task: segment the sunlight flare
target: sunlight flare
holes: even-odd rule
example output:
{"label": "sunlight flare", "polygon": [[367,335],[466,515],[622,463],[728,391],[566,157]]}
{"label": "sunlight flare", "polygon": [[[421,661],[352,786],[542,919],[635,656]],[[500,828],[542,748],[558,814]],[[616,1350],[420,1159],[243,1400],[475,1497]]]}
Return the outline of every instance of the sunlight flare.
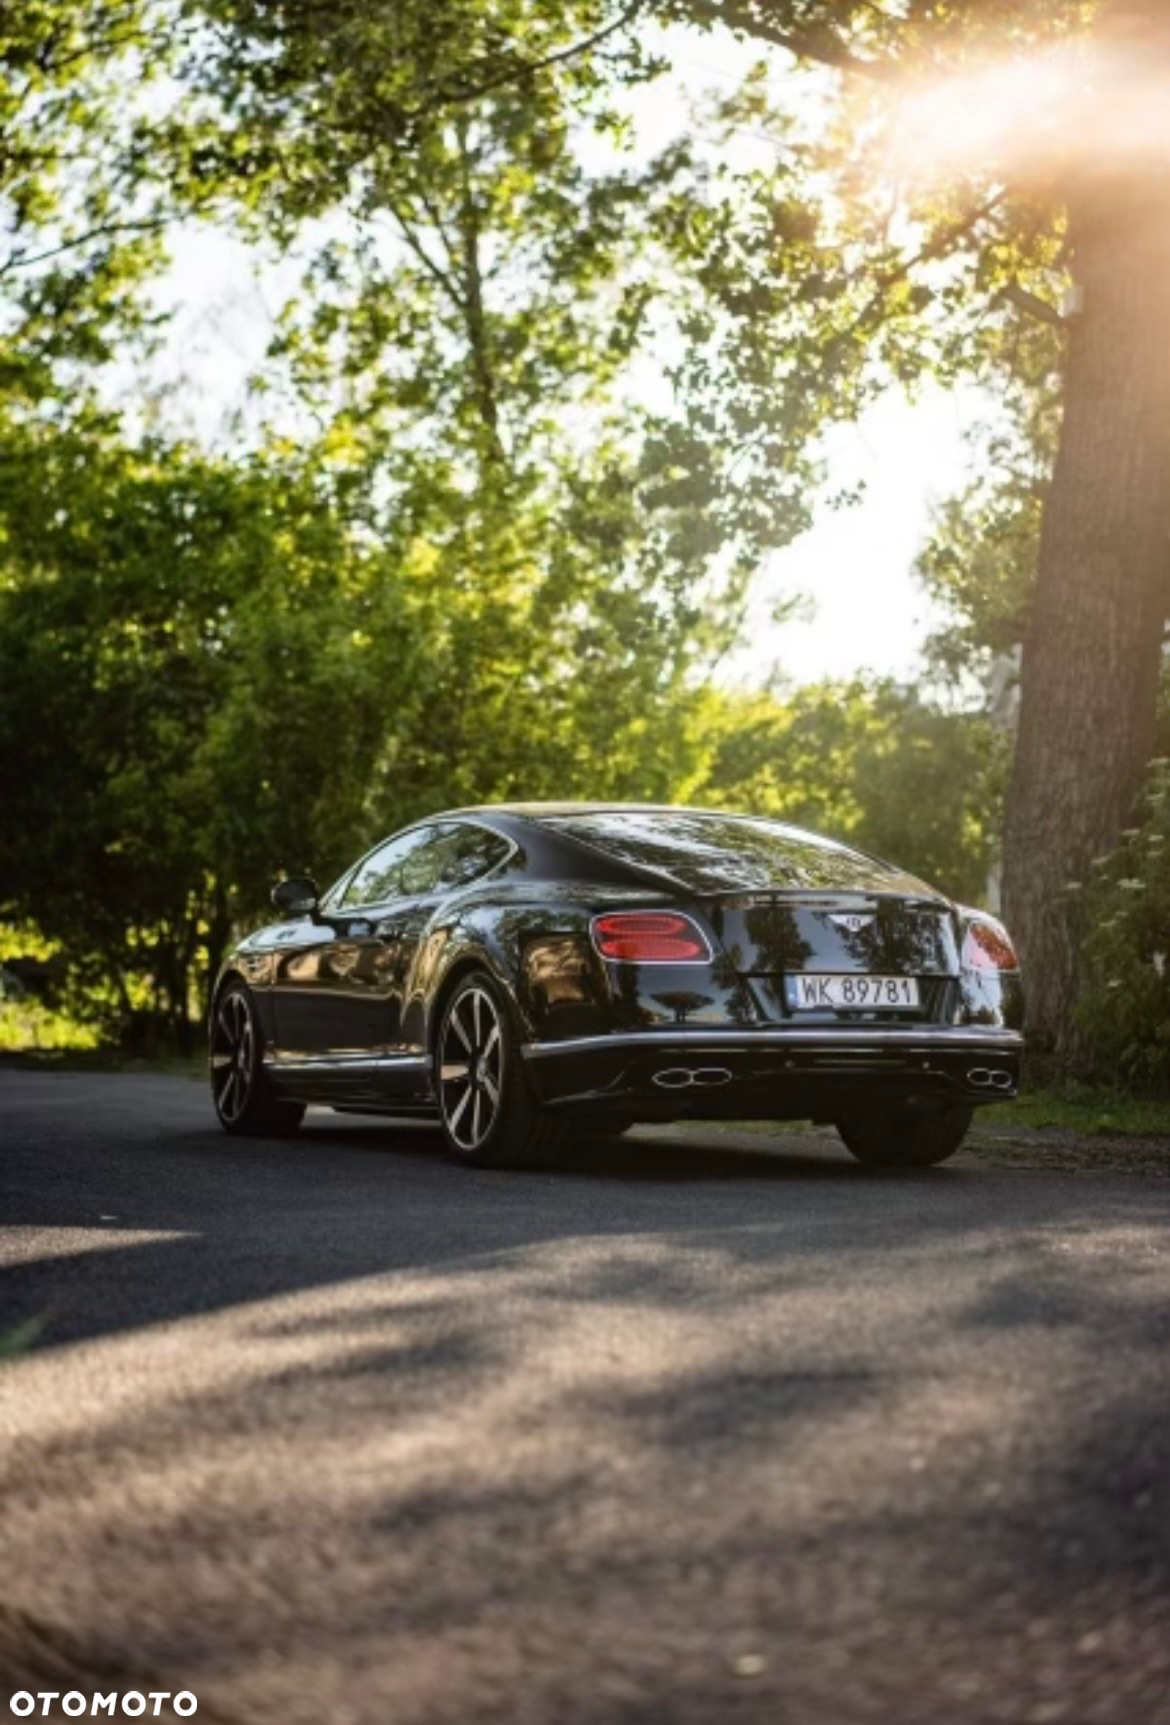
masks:
{"label": "sunlight flare", "polygon": [[901,177],[931,179],[963,170],[1008,173],[1045,170],[1077,158],[1119,168],[1159,160],[1170,165],[1170,96],[1160,66],[1153,68],[1131,54],[1084,42],[1055,45],[1029,54],[990,63],[913,88],[900,105],[893,128],[893,158]]}

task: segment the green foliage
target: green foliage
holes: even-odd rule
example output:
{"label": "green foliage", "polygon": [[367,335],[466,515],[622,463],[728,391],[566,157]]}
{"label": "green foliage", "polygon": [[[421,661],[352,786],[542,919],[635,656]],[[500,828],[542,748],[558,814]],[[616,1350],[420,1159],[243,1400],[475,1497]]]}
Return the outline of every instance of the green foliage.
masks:
{"label": "green foliage", "polygon": [[0,1053],[38,1051],[91,1051],[99,1045],[99,1032],[93,1023],[80,1018],[73,1012],[54,1009],[35,999],[8,999],[0,995]]}
{"label": "green foliage", "polygon": [[[648,161],[635,148],[638,93],[662,68],[645,49],[644,12],[616,0],[130,0],[36,0],[0,20],[0,194],[12,248],[0,262],[0,798],[0,910],[58,941],[99,1023],[168,1022],[178,1034],[232,926],[259,914],[279,866],[332,874],[363,844],[432,808],[517,795],[694,799],[778,813],[885,853],[968,900],[982,895],[998,811],[1000,755],[985,723],[884,683],[739,699],[704,686],[735,634],[747,585],[764,555],[807,525],[818,433],[887,384],[965,368],[1042,383],[1054,366],[1051,332],[1032,333],[1007,288],[1051,290],[1062,274],[1060,218],[1042,198],[1003,198],[977,178],[902,195],[859,165],[858,140],[877,156],[894,123],[882,86],[823,103],[754,75],[703,119],[706,149],[690,136]],[[307,262],[255,387],[253,422],[226,456],[139,438],[94,405],[109,359],[151,338],[147,285],[170,217],[215,212]],[[1077,7],[680,2],[671,12],[794,43],[807,60],[975,59],[1004,28],[1028,40],[1068,26]],[[1022,432],[1006,489],[988,486],[948,513],[926,563],[963,622],[951,658],[995,646],[1018,629],[1039,484]],[[746,130],[780,146],[769,166],[745,166],[734,142]]]}
{"label": "green foliage", "polygon": [[71,977],[99,1021],[123,1035],[165,1027],[182,1042],[191,1006],[234,925],[262,913],[275,872],[311,868],[327,881],[364,844],[434,807],[514,795],[669,796],[695,749],[698,702],[663,656],[652,612],[637,589],[605,585],[586,563],[547,575],[520,525],[495,543],[497,583],[485,585],[474,558],[480,538],[380,514],[348,471],[341,482],[318,450],[279,460],[222,461],[158,443],[134,450],[92,431],[10,427],[0,462],[0,800],[0,900],[5,917],[31,921],[67,953]]}
{"label": "green foliage", "polygon": [[966,154],[946,155],[949,114],[935,110],[923,136],[915,134],[915,98],[938,81],[963,76],[1015,51],[1042,50],[1084,28],[1092,11],[1078,0],[1044,6],[1037,0],[961,0],[945,6],[882,0],[672,0],[667,15],[703,25],[724,24],[746,40],[788,49],[803,70],[769,83],[774,57],[720,107],[728,138],[745,134],[776,141],[776,161],[744,176],[696,242],[706,255],[732,328],[723,363],[724,386],[737,403],[777,378],[801,421],[800,394],[843,416],[893,380],[912,386],[926,376],[982,376],[999,388],[1036,370],[1035,347],[1056,348],[1052,305],[1067,277],[1063,207],[1053,188],[1058,170],[1047,136],[1022,124],[1010,163],[974,138]]}
{"label": "green foliage", "polygon": [[[728,416],[716,365],[727,332],[714,225],[726,222],[723,193],[686,139],[648,160],[635,148],[637,91],[662,68],[645,54],[633,9],[594,0],[448,0],[440,9],[411,0],[330,8],[329,29],[315,0],[277,9],[241,0],[204,0],[216,46],[187,72],[204,105],[205,150],[217,181],[260,229],[297,242],[310,260],[302,293],[287,309],[263,380],[278,405],[290,390],[374,469],[399,513],[458,528],[482,580],[498,587],[519,556],[526,582],[600,581],[656,632],[667,664],[723,646],[744,584],[767,548],[785,543],[807,523],[808,437],[822,423],[818,400],[758,385]],[[648,368],[669,384],[645,391]]]}
{"label": "green foliage", "polygon": [[[163,113],[162,92],[179,43],[163,27],[165,13],[149,0],[23,0],[0,8],[0,384],[0,399],[27,408],[49,400],[93,398],[96,373],[150,339],[150,310],[140,290],[162,261],[162,232],[178,192],[182,171],[161,144],[173,127]],[[183,202],[197,206],[206,194],[188,182]]]}
{"label": "green foliage", "polygon": [[1098,1075],[1162,1094],[1170,1094],[1170,760],[1153,762],[1144,821],[1125,835],[1118,850],[1096,863],[1089,883],[1075,895],[1080,900],[1084,966],[1083,996],[1078,1013],[1086,1040],[1085,1063]]}
{"label": "green foliage", "polygon": [[893,682],[856,682],[805,687],[782,700],[765,695],[723,701],[714,719],[705,780],[696,788],[697,797],[724,806],[771,814],[826,833],[895,861],[963,902],[983,901],[994,854],[1002,798],[1003,752],[999,739],[982,715],[941,709]]}
{"label": "green foliage", "polygon": [[232,465],[161,448],[132,451],[80,432],[11,430],[0,466],[0,517],[4,530],[0,596],[0,793],[6,814],[0,841],[4,910],[65,945],[83,980],[115,988],[114,1009],[123,1021],[148,1012],[183,1027],[197,967],[215,956],[241,906],[256,906],[275,863],[304,861],[304,848],[327,830],[338,866],[361,825],[361,784],[354,772],[380,738],[379,705],[394,698],[411,656],[408,619],[391,611],[393,587],[378,553],[358,548],[336,512],[304,471]]}
{"label": "green foliage", "polygon": [[1050,328],[1016,330],[1000,357],[1005,384],[998,404],[999,416],[993,424],[979,426],[970,438],[973,477],[965,488],[936,511],[932,535],[920,556],[916,572],[946,619],[927,647],[931,663],[950,681],[969,679],[973,673],[986,675],[997,658],[1018,652],[1023,643],[1038,566],[1041,526],[1059,435],[1059,344]]}

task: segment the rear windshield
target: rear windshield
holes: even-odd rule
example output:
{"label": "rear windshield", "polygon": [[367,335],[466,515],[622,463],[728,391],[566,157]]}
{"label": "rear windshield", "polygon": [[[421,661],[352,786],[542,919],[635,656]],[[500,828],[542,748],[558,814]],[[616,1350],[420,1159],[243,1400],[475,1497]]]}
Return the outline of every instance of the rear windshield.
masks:
{"label": "rear windshield", "polygon": [[891,866],[832,842],[767,819],[675,810],[655,811],[615,811],[543,817],[546,824],[618,860],[663,874],[694,892],[772,889],[831,889],[865,891],[927,890],[922,884]]}

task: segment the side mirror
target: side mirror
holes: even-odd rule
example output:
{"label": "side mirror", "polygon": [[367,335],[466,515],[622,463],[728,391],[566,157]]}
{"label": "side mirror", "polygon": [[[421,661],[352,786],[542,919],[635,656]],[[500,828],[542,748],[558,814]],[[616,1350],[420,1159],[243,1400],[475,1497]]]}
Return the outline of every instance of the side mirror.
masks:
{"label": "side mirror", "polygon": [[318,907],[320,895],[315,881],[310,877],[294,877],[283,879],[272,891],[272,902],[279,910],[288,915],[314,914]]}

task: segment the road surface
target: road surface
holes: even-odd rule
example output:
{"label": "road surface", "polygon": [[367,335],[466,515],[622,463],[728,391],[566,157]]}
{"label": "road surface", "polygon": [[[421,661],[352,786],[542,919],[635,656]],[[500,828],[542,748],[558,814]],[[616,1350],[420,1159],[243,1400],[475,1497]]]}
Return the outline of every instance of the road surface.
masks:
{"label": "road surface", "polygon": [[219,1725],[982,1725],[1154,1725],[1170,1716],[1170,1180],[993,1168],[967,1155],[932,1173],[866,1174],[824,1137],[642,1142],[582,1151],[558,1174],[468,1172],[446,1162],[433,1135],[315,1113],[296,1142],[240,1144],[218,1134],[201,1087],[182,1077],[0,1071],[0,1696],[13,1689],[188,1689]]}

